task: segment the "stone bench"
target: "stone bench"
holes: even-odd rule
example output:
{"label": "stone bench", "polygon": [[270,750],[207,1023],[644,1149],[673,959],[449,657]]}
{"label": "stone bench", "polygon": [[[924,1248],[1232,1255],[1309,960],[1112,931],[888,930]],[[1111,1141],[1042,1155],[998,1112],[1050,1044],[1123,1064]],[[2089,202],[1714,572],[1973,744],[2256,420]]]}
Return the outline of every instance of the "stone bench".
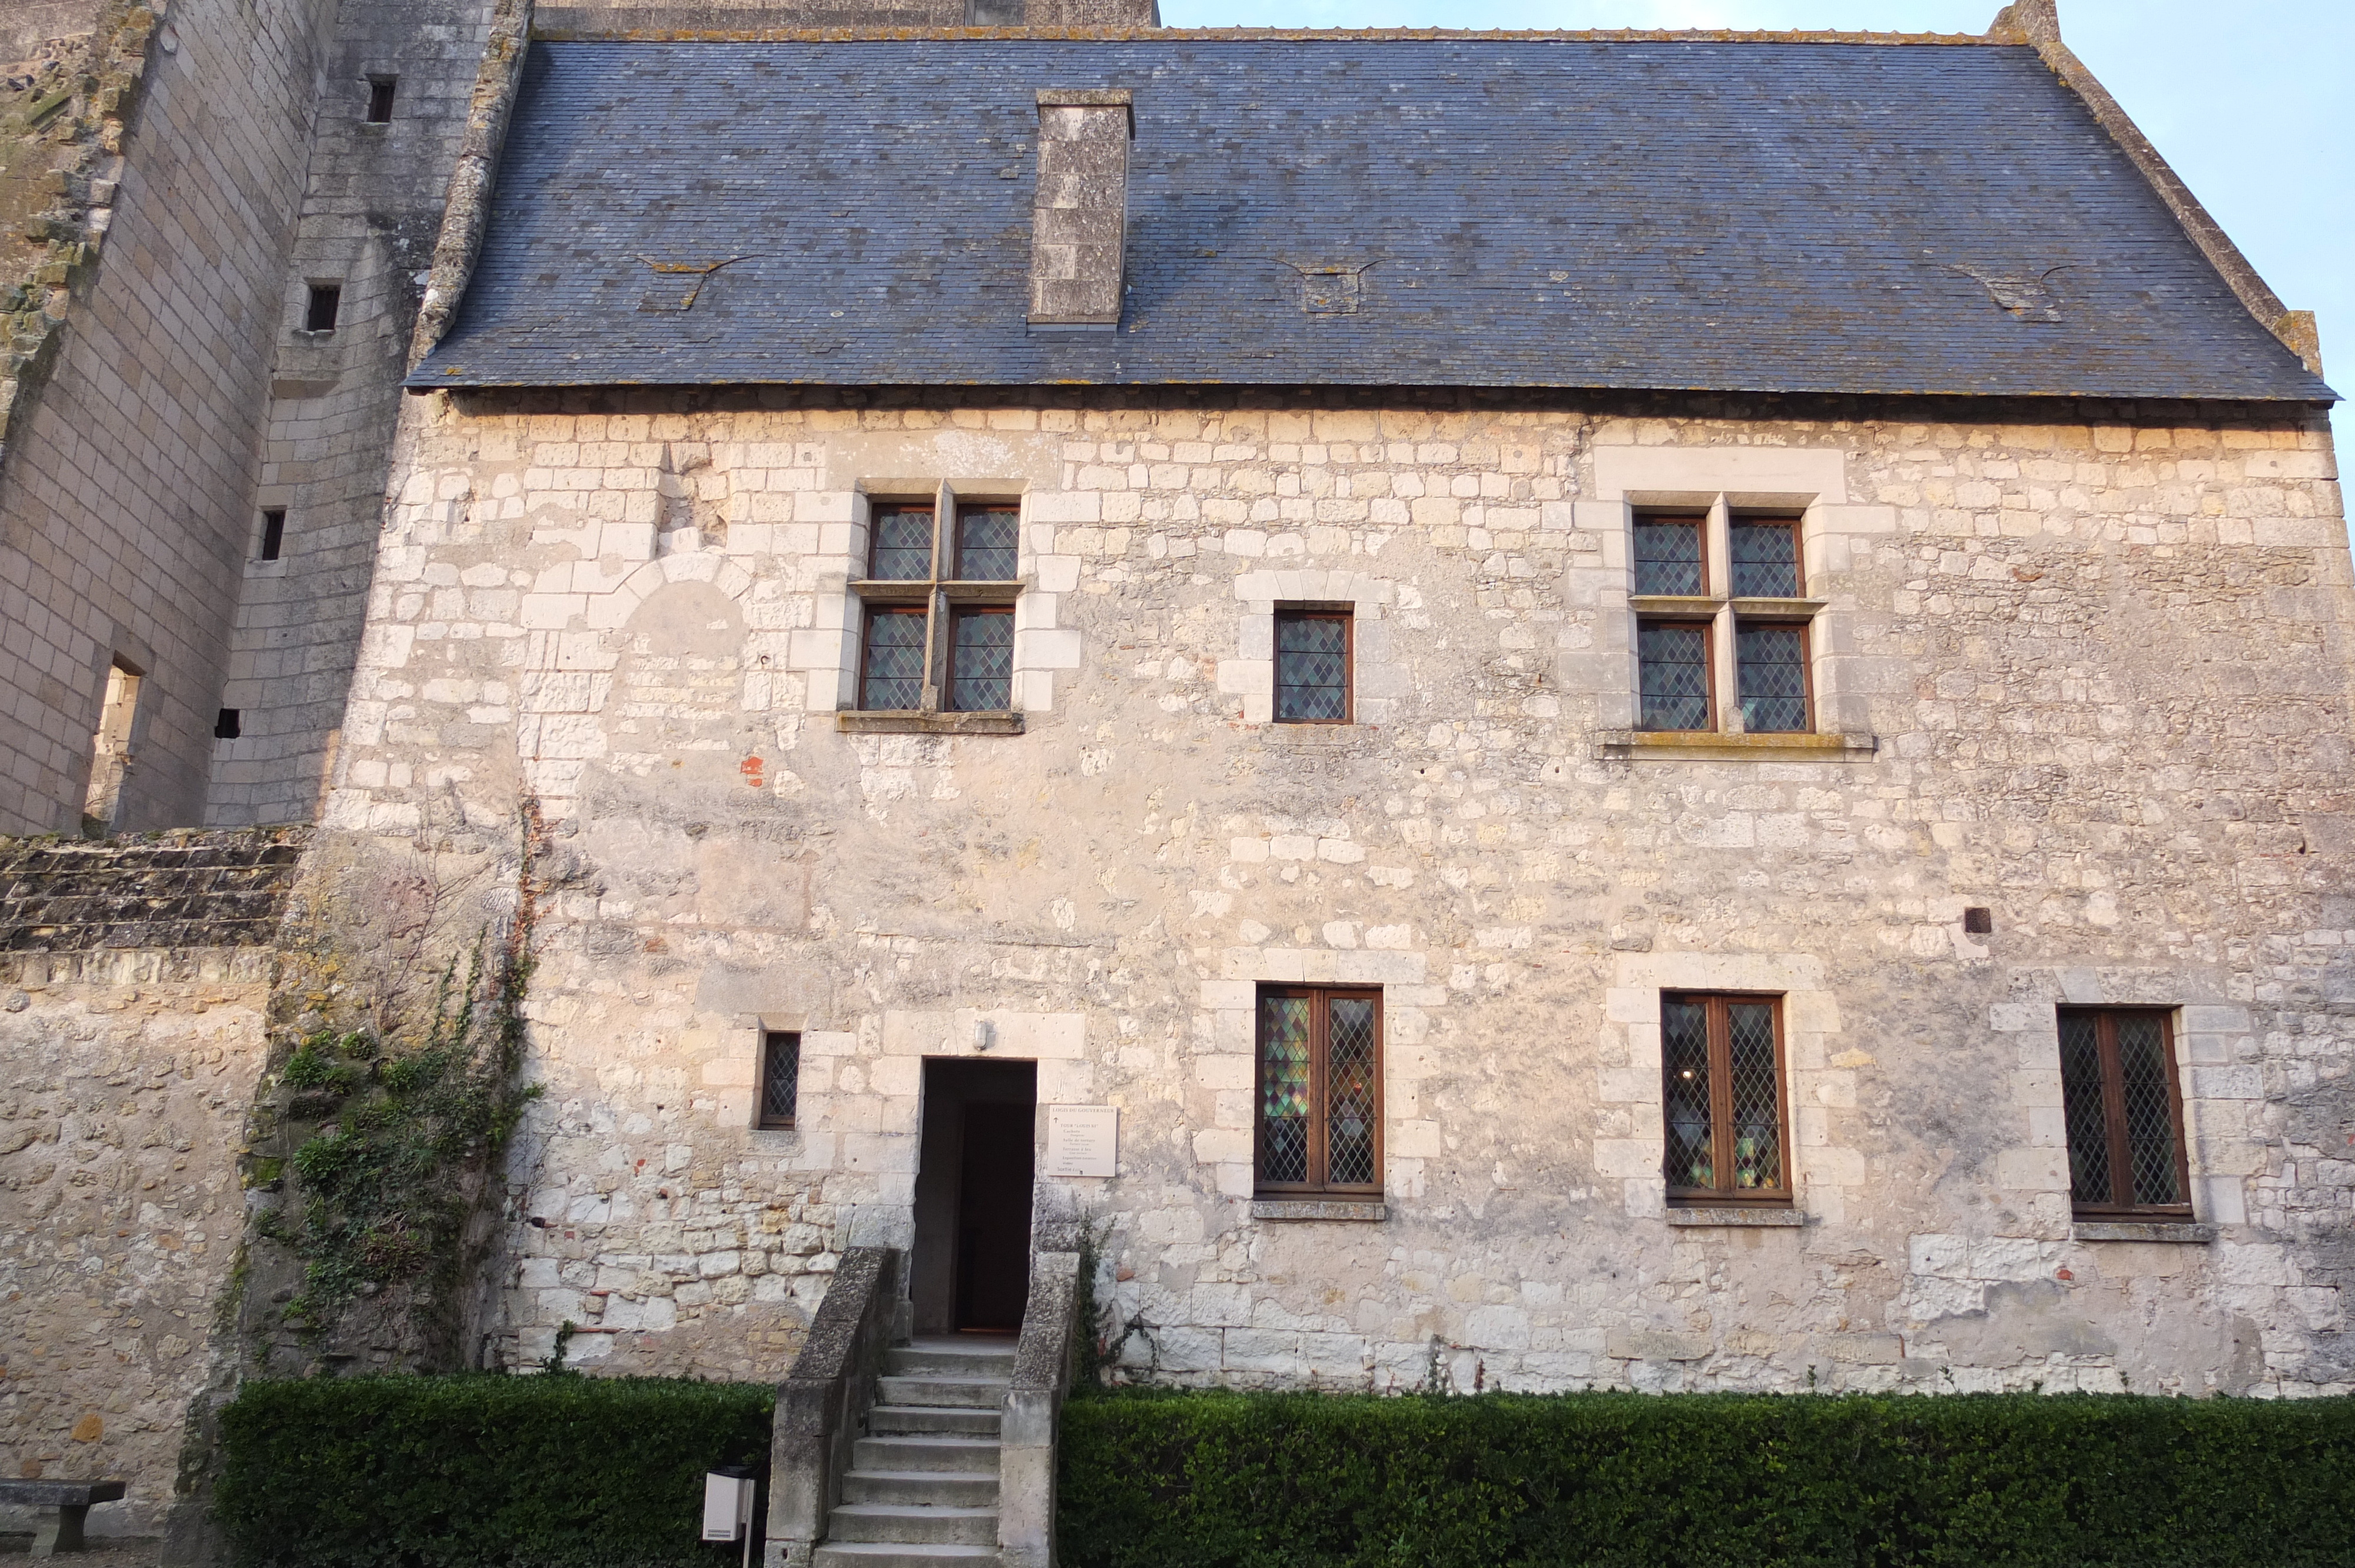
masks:
{"label": "stone bench", "polygon": [[40,1520],[29,1555],[45,1559],[58,1552],[80,1551],[84,1547],[83,1525],[90,1507],[97,1503],[120,1499],[125,1496],[126,1485],[123,1480],[79,1481],[0,1478],[0,1503],[55,1510]]}

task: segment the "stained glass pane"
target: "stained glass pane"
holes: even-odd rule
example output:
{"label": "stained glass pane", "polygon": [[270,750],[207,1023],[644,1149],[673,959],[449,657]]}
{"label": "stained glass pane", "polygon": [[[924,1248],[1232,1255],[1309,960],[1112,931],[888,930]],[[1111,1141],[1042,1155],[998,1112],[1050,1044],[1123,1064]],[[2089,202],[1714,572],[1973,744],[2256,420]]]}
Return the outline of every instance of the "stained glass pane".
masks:
{"label": "stained glass pane", "polygon": [[875,514],[872,577],[881,580],[927,580],[932,573],[933,515],[929,509],[878,509]]}
{"label": "stained glass pane", "polygon": [[1348,715],[1347,625],[1337,617],[1280,616],[1276,621],[1276,675],[1275,718],[1282,722],[1341,721]]}
{"label": "stained glass pane", "polygon": [[1699,626],[1644,623],[1638,627],[1638,644],[1641,698],[1641,727],[1646,730],[1704,730],[1710,727],[1707,642],[1705,630]]}
{"label": "stained glass pane", "polygon": [[2116,1044],[2132,1181],[2132,1201],[2137,1204],[2164,1205],[2186,1202],[2179,1183],[2175,1132],[2168,1081],[2167,1055],[2160,1020],[2149,1014],[2120,1014],[2115,1017]]}
{"label": "stained glass pane", "polygon": [[879,610],[870,611],[868,624],[860,706],[868,711],[914,710],[922,705],[927,616],[921,610]]}
{"label": "stained glass pane", "polygon": [[2065,1127],[2073,1200],[2078,1203],[2106,1204],[2114,1202],[2095,1017],[2087,1013],[2062,1014],[2059,1026]]}
{"label": "stained glass pane", "polygon": [[1673,1188],[1710,1188],[1716,1185],[1711,1138],[1710,1089],[1705,1004],[1698,1001],[1664,999],[1662,1012],[1664,1059],[1664,1094],[1667,1132],[1666,1181]]}
{"label": "stained glass pane", "polygon": [[1300,1183],[1308,1181],[1308,1118],[1311,1086],[1310,1033],[1311,1001],[1306,997],[1263,997],[1261,1007],[1259,1073],[1261,1180],[1274,1183]]}
{"label": "stained glass pane", "polygon": [[954,619],[952,655],[951,707],[959,711],[1002,711],[1009,708],[1013,614],[1009,609],[960,612]]}
{"label": "stained glass pane", "polygon": [[962,511],[958,515],[957,577],[970,581],[1010,581],[1018,577],[1018,514],[1013,509]]}
{"label": "stained glass pane", "polygon": [[1733,1123],[1732,1186],[1736,1190],[1780,1190],[1784,1185],[1773,1008],[1766,1003],[1735,1002],[1728,1004],[1729,1044],[1728,1065]]}
{"label": "stained glass pane", "polygon": [[1327,1005],[1327,1182],[1336,1185],[1371,1184],[1379,1180],[1375,1159],[1378,1055],[1374,1001],[1365,998],[1334,998]]}
{"label": "stained glass pane", "polygon": [[1806,681],[1804,638],[1799,627],[1738,625],[1736,635],[1737,675],[1744,728],[1751,733],[1797,732],[1807,728]]}
{"label": "stained glass pane", "polygon": [[799,1043],[798,1033],[771,1033],[765,1036],[761,1120],[770,1123],[791,1123],[796,1115]]}
{"label": "stained glass pane", "polygon": [[1730,526],[1730,551],[1734,597],[1797,598],[1800,585],[1796,526],[1788,523],[1734,520]]}
{"label": "stained glass pane", "polygon": [[1637,518],[1635,529],[1636,591],[1640,594],[1698,595],[1703,592],[1701,527],[1700,521]]}

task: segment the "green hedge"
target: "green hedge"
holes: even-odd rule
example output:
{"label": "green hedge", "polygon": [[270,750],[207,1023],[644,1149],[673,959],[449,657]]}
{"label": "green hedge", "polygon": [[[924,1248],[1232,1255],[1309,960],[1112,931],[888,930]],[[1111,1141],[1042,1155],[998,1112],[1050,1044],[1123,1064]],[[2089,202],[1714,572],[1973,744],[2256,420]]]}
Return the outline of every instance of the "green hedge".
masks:
{"label": "green hedge", "polygon": [[733,1568],[736,1552],[699,1542],[703,1473],[728,1462],[765,1467],[774,1397],[772,1386],[647,1379],[480,1375],[249,1382],[223,1415],[224,1466],[215,1504],[240,1568],[470,1568],[496,1563],[591,1568],[673,1564]]}
{"label": "green hedge", "polygon": [[1066,1406],[1060,1522],[1063,1568],[1329,1568],[1600,1565],[1670,1568],[1911,1564],[2309,1568],[2355,1563],[2355,1401],[2175,1400],[2130,1396],[1806,1396],[1589,1394],[1423,1399],[1215,1393],[1086,1398]]}

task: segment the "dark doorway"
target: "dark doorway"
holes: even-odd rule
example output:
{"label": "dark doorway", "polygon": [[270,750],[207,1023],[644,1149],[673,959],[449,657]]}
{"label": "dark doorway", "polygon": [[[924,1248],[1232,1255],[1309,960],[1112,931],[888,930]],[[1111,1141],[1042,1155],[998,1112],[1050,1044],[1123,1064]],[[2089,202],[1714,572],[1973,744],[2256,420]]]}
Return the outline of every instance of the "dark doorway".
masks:
{"label": "dark doorway", "polygon": [[915,1243],[911,1284],[916,1333],[1018,1330],[1028,1290],[1036,1119],[1036,1063],[930,1058],[924,1063],[922,1137],[915,1197]]}

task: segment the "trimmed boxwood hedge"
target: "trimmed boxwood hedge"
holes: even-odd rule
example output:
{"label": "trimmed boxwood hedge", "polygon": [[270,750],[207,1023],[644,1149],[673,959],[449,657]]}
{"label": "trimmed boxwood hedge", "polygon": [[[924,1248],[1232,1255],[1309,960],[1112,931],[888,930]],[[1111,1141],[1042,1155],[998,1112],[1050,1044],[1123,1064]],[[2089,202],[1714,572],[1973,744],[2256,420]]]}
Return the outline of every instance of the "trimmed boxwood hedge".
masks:
{"label": "trimmed boxwood hedge", "polygon": [[773,1386],[650,1379],[474,1375],[248,1382],[222,1415],[223,1465],[214,1506],[240,1568],[461,1568],[497,1563],[589,1568],[644,1564],[733,1568],[737,1548],[705,1547],[699,1541],[704,1472],[724,1463],[765,1468],[775,1393]]}
{"label": "trimmed boxwood hedge", "polygon": [[1895,1564],[2308,1568],[2355,1563],[2355,1401],[2180,1400],[2131,1396],[1490,1395],[1457,1398],[1196,1393],[1088,1397],[1067,1404],[1061,1446],[1060,1543],[1063,1568],[1489,1568],[1495,1565],[1674,1568]]}

